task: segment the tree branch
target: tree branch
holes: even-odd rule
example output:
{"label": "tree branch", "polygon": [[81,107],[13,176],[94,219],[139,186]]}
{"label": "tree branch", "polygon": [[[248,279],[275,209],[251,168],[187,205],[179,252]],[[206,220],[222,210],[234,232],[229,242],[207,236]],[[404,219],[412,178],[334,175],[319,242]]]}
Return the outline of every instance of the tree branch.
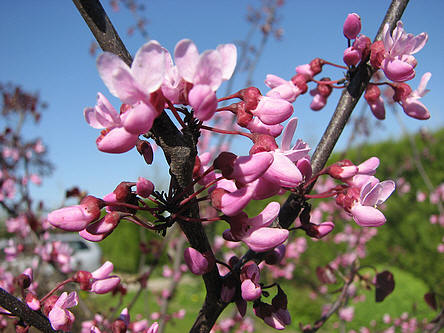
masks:
{"label": "tree branch", "polygon": [[[192,172],[197,153],[195,133],[189,128],[184,128],[181,133],[164,111],[155,121],[151,132],[156,142],[162,149],[170,168],[171,182],[170,187],[179,194],[192,182]],[[95,37],[102,49],[120,56],[129,66],[132,62],[132,58],[117,33],[103,8],[98,0],[72,0]],[[221,280],[216,264],[212,271],[203,276],[207,292],[205,302],[191,331],[192,332],[208,332],[214,324],[219,315],[227,305],[220,301]],[[202,253],[213,253],[202,225],[200,222],[194,222],[178,221],[191,246]],[[192,201],[189,210],[183,213],[194,218],[199,218],[199,209],[196,201]]]}
{"label": "tree branch", "polygon": [[47,333],[51,333],[60,332],[53,329],[49,320],[43,315],[39,312],[31,310],[27,305],[0,287],[0,306],[11,312],[11,314],[18,317],[22,320],[27,324],[35,327],[43,332]]}
{"label": "tree branch", "polygon": [[[314,153],[311,161],[314,174],[322,170],[331,154],[335,145],[339,138],[351,114],[368,84],[369,80],[376,70],[370,66],[367,62],[363,61],[358,67],[346,89],[344,89],[333,115]],[[400,19],[409,1],[410,0],[393,0],[379,28],[375,41],[381,39],[384,25],[389,24],[391,32],[397,23]],[[301,198],[295,194],[291,194],[282,207],[279,216],[279,224],[287,229],[298,215],[301,209]]]}

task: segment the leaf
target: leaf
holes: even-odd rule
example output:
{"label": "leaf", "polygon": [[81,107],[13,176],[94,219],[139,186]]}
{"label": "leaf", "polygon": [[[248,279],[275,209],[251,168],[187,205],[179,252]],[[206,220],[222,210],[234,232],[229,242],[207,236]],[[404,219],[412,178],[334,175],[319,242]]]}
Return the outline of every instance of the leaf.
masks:
{"label": "leaf", "polygon": [[380,273],[379,272],[376,276],[375,292],[375,301],[378,302],[382,302],[388,295],[392,293],[395,287],[395,283],[393,274],[389,271],[385,271]]}

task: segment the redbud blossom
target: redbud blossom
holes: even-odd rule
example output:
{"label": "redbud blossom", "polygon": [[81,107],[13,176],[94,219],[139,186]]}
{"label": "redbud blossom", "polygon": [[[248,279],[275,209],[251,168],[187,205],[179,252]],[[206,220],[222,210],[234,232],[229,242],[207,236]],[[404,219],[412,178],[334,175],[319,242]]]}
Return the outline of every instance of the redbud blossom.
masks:
{"label": "redbud blossom", "polygon": [[92,196],[88,196],[83,199],[79,205],[72,206],[59,209],[52,212],[48,214],[48,222],[52,225],[67,231],[79,231],[86,228],[87,225],[100,217],[100,210],[103,206],[103,201]]}
{"label": "redbud blossom", "polygon": [[184,256],[185,262],[192,273],[198,275],[202,275],[211,271],[215,263],[215,259],[212,253],[208,253],[202,254],[197,250],[190,247],[184,250]]}
{"label": "redbud blossom", "polygon": [[405,84],[398,84],[395,88],[395,93],[394,100],[399,102],[403,108],[404,112],[411,117],[417,119],[421,120],[425,120],[430,118],[430,113],[425,105],[420,102],[419,99],[426,95],[430,90],[426,89],[427,84],[431,77],[431,73],[427,71],[422,77],[419,85],[417,89],[413,91],[410,89],[403,89],[409,87]]}
{"label": "redbud blossom", "polygon": [[252,182],[262,175],[269,167],[273,161],[273,156],[265,152],[246,156],[237,157],[233,154],[228,152],[223,152],[214,160],[214,166],[222,171],[223,176],[228,179],[233,179],[243,184],[246,184]]}
{"label": "redbud blossom", "polygon": [[415,68],[417,63],[416,59],[412,56],[423,48],[428,39],[427,33],[422,33],[416,36],[412,34],[408,34],[404,31],[402,22],[398,21],[395,29],[394,29],[392,34],[390,34],[390,29],[388,24],[385,24],[383,31],[383,40],[385,51],[385,56],[381,63],[381,67],[388,79],[396,82],[400,82],[410,80],[415,76]]}
{"label": "redbud blossom", "polygon": [[366,100],[373,114],[377,119],[381,120],[385,119],[385,109],[383,100],[381,96],[380,95],[380,90],[378,86],[373,84],[369,84],[366,89],[364,96],[365,100]]}
{"label": "redbud blossom", "polygon": [[68,295],[65,291],[57,300],[48,315],[52,327],[56,330],[71,331],[72,325],[76,317],[67,309],[76,306],[78,303],[78,296],[76,292],[72,292]]}
{"label": "redbud blossom", "polygon": [[284,121],[288,119],[293,113],[293,108],[292,104],[284,99],[275,97],[261,96],[259,99],[259,103],[255,109],[250,111],[253,115],[258,117],[264,124],[270,125],[274,125],[279,124]]}
{"label": "redbud blossom", "polygon": [[152,193],[154,189],[154,185],[152,182],[145,178],[141,177],[139,177],[137,182],[136,185],[136,193],[142,197],[144,198],[148,198]]}
{"label": "redbud blossom", "polygon": [[344,52],[343,59],[344,63],[349,66],[356,66],[361,60],[361,53],[357,49],[352,46],[353,47],[346,48]]}
{"label": "redbud blossom", "polygon": [[348,14],[343,26],[343,32],[345,37],[349,39],[355,39],[360,32],[361,30],[361,19],[359,15],[355,13],[350,13],[352,14]]}

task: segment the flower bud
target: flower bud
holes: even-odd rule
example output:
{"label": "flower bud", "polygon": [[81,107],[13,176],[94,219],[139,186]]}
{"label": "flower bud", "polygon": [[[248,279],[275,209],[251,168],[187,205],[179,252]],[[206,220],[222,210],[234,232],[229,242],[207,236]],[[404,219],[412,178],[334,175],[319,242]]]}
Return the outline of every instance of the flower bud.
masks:
{"label": "flower bud", "polygon": [[202,275],[209,272],[213,268],[215,263],[215,259],[212,253],[206,253],[202,254],[196,249],[190,247],[190,248],[185,249],[184,254],[184,258],[186,263],[188,267],[192,273],[198,275]]}
{"label": "flower bud", "polygon": [[343,26],[343,32],[345,37],[349,39],[355,39],[360,32],[361,30],[361,20],[359,15],[355,13],[350,13],[352,14],[348,14]]}
{"label": "flower bud", "polygon": [[142,197],[144,198],[148,198],[152,193],[154,189],[154,184],[150,181],[142,177],[139,177],[137,182],[136,185],[136,193]]}
{"label": "flower bud", "polygon": [[361,60],[361,54],[357,49],[353,47],[348,47],[350,48],[345,49],[344,53],[343,58],[344,63],[349,66],[356,66]]}

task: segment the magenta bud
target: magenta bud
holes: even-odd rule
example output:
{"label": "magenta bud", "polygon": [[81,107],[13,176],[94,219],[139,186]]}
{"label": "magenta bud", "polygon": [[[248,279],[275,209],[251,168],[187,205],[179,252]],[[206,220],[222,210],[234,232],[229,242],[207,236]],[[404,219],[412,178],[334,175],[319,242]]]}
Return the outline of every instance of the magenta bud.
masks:
{"label": "magenta bud", "polygon": [[71,206],[62,208],[54,211],[48,214],[48,219],[49,223],[56,227],[60,228],[67,231],[80,231],[86,228],[87,225],[100,217],[100,210],[103,206],[103,201],[92,196],[87,196],[81,201],[80,205]]}
{"label": "magenta bud", "polygon": [[361,19],[359,15],[355,13],[350,13],[352,14],[348,14],[343,26],[343,32],[345,37],[349,39],[355,39],[360,32],[361,30]]}
{"label": "magenta bud", "polygon": [[344,63],[349,66],[356,66],[361,60],[362,55],[361,54],[357,49],[353,47],[348,47],[350,48],[345,49],[344,53],[343,58]]}
{"label": "magenta bud", "polygon": [[355,176],[358,172],[358,167],[353,164],[350,160],[344,160],[337,162],[332,165],[328,168],[328,174],[332,177],[336,179],[344,179],[349,178]]}
{"label": "magenta bud", "polygon": [[119,284],[120,282],[120,278],[116,276],[110,276],[110,277],[103,279],[98,280],[92,283],[91,288],[91,292],[93,292],[97,294],[104,294],[114,290]]}
{"label": "magenta bud", "polygon": [[243,299],[247,301],[253,301],[257,299],[261,296],[262,290],[260,285],[256,283],[249,279],[246,279],[242,282],[241,287],[241,294]]}
{"label": "magenta bud", "polygon": [[90,290],[91,286],[92,275],[90,272],[81,270],[76,272],[73,277],[74,281],[75,282],[79,283],[80,289],[85,290]]}
{"label": "magenta bud", "polygon": [[154,189],[154,184],[150,181],[142,177],[139,177],[137,182],[136,185],[136,193],[142,197],[144,198],[148,198],[152,193]]}
{"label": "magenta bud", "polygon": [[213,268],[215,263],[215,259],[212,253],[208,253],[202,254],[195,249],[190,247],[190,248],[185,249],[184,254],[184,258],[186,263],[188,267],[192,273],[198,275],[202,275],[209,272]]}
{"label": "magenta bud", "polygon": [[249,87],[243,89],[238,92],[239,97],[246,103],[246,108],[249,112],[250,111],[256,108],[259,101],[259,99],[261,95],[261,93],[259,89],[255,87]]}

